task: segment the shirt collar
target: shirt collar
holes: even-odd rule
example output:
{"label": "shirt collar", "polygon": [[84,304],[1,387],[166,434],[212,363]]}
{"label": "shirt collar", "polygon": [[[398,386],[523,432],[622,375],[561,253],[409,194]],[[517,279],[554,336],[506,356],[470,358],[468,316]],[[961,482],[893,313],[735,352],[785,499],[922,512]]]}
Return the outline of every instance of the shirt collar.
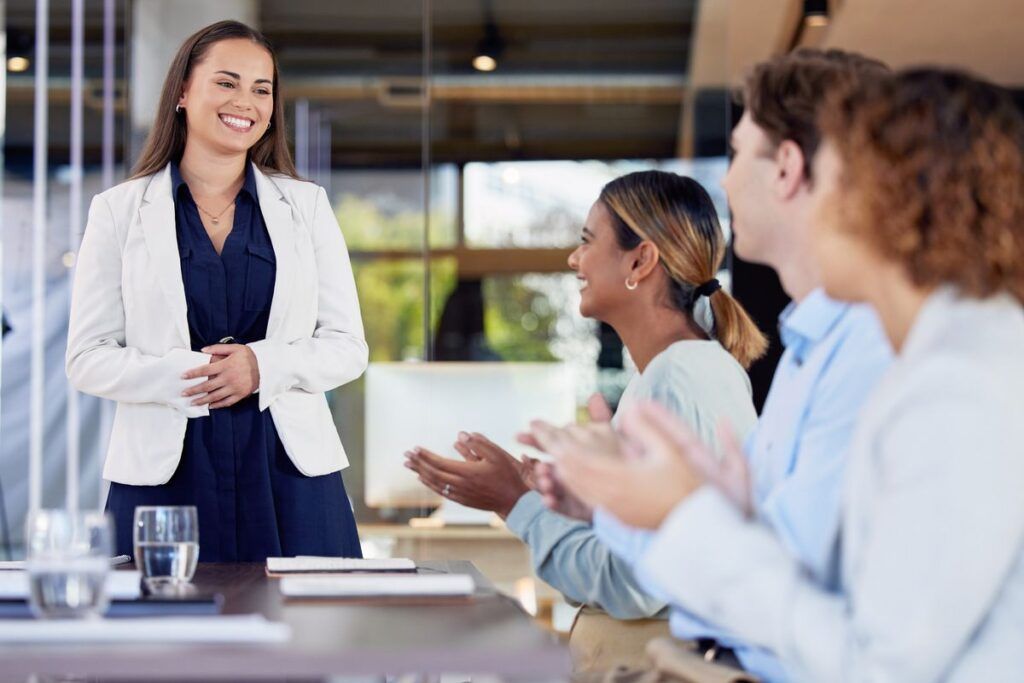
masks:
{"label": "shirt collar", "polygon": [[173,160],[170,164],[171,179],[172,187],[172,197],[178,198],[181,186],[186,185],[181,175],[179,163]]}
{"label": "shirt collar", "polygon": [[[241,191],[247,192],[255,202],[258,198],[255,174],[253,164],[246,161],[245,168],[245,177]],[[179,163],[173,160],[170,165],[172,188],[172,196],[176,198],[180,190],[181,186],[186,185],[181,175]]]}
{"label": "shirt collar", "polygon": [[254,170],[254,166],[251,162],[247,161],[245,165],[245,179],[242,187],[242,191],[247,192],[254,201],[258,199],[255,174]]}
{"label": "shirt collar", "polygon": [[814,290],[798,303],[792,301],[779,317],[779,330],[781,340],[786,349],[793,353],[798,363],[802,362],[810,352],[832,329],[849,308],[848,304],[829,299],[822,288]]}

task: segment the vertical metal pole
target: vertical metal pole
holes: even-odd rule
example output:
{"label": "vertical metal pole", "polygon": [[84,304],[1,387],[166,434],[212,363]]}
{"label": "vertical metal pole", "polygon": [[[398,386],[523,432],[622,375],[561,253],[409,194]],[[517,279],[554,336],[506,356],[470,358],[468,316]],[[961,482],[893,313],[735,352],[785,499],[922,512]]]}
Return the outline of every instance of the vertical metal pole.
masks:
{"label": "vertical metal pole", "polygon": [[[102,189],[108,189],[114,185],[115,162],[115,92],[116,40],[116,0],[103,0],[103,65],[102,160]],[[111,401],[103,399],[100,404],[100,422],[103,435],[101,439],[101,452],[106,453],[109,438],[109,431],[114,419],[115,404]],[[102,508],[106,497],[101,494],[99,504]]]}
{"label": "vertical metal pole", "polygon": [[103,102],[102,125],[102,184],[104,190],[114,186],[114,119],[115,57],[116,13],[115,0],[104,0],[103,29]]}
{"label": "vertical metal pole", "polygon": [[433,359],[433,348],[431,334],[431,320],[432,316],[430,238],[431,182],[431,88],[432,62],[432,0],[423,0],[422,34],[423,46],[421,111],[421,156],[424,223],[422,244],[424,271],[424,306],[423,323],[424,345],[424,358],[427,362]]}
{"label": "vertical metal pole", "polygon": [[32,323],[30,373],[29,475],[29,514],[38,511],[42,501],[42,479],[44,388],[45,300],[45,256],[47,225],[47,176],[48,126],[47,108],[48,100],[48,22],[49,0],[37,0],[36,7],[34,122],[33,169],[33,222]]}
{"label": "vertical metal pole", "polygon": [[[69,292],[73,286],[75,269],[74,263],[81,240],[82,222],[83,149],[83,104],[84,0],[72,0],[71,89],[70,154],[69,251],[73,258],[67,262]],[[66,475],[66,506],[68,510],[77,510],[79,506],[80,446],[80,422],[78,393],[68,381],[66,422],[67,444]]]}
{"label": "vertical metal pole", "polygon": [[305,99],[300,99],[295,102],[295,154],[296,168],[299,175],[304,178],[310,179],[309,146],[309,101]]}

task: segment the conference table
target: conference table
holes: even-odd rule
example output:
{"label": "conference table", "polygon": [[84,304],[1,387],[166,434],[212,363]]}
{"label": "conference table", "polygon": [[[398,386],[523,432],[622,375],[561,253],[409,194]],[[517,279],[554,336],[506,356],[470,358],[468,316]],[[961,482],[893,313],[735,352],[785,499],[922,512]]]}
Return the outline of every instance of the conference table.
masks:
{"label": "conference table", "polygon": [[193,680],[238,679],[336,680],[408,677],[429,680],[467,680],[473,675],[508,680],[553,681],[568,679],[571,665],[568,650],[555,636],[538,627],[513,599],[503,595],[468,561],[420,562],[423,572],[471,573],[477,585],[472,598],[437,600],[384,599],[358,601],[286,599],[280,595],[276,579],[267,577],[262,564],[199,564],[194,581],[197,591],[220,593],[224,598],[222,614],[261,614],[271,620],[287,623],[293,631],[288,643],[269,645],[224,645],[202,644],[176,645],[49,645],[15,646],[0,644],[0,683],[73,680]]}

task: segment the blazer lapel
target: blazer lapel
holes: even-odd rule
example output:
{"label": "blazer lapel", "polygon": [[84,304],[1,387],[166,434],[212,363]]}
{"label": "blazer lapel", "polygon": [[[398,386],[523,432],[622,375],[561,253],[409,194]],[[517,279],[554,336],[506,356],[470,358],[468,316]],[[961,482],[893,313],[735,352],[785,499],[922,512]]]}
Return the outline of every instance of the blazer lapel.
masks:
{"label": "blazer lapel", "polygon": [[156,281],[163,291],[169,307],[169,311],[181,340],[187,349],[189,342],[186,301],[176,234],[174,202],[171,193],[171,174],[169,165],[154,176],[146,189],[139,212],[142,230]]}
{"label": "blazer lapel", "polygon": [[260,207],[275,252],[276,266],[276,280],[268,319],[267,338],[272,337],[278,332],[287,313],[296,268],[298,263],[295,251],[295,223],[299,220],[287,199],[273,180],[253,165]]}

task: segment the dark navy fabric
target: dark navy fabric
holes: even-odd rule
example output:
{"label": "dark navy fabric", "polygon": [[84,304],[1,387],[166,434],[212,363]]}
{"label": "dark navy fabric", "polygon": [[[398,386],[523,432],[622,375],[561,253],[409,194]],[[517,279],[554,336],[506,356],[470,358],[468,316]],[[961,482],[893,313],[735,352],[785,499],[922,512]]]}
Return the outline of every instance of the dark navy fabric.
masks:
{"label": "dark navy fabric", "polygon": [[[195,505],[198,509],[200,536],[200,562],[263,562],[267,556],[312,555],[362,557],[355,523],[340,472],[311,478],[300,474],[286,454],[269,411],[259,412],[257,395],[252,395],[232,406],[211,410],[209,416],[188,420],[181,462],[169,482],[158,486],[130,486],[112,482],[106,507],[115,518],[118,554],[131,554],[134,507],[141,505]],[[199,212],[176,164],[171,166],[178,241],[192,349],[196,352],[229,336],[242,345],[265,338],[276,275],[276,258],[259,205],[253,169],[248,164],[243,188],[236,197],[233,226],[218,256],[202,223]]]}

